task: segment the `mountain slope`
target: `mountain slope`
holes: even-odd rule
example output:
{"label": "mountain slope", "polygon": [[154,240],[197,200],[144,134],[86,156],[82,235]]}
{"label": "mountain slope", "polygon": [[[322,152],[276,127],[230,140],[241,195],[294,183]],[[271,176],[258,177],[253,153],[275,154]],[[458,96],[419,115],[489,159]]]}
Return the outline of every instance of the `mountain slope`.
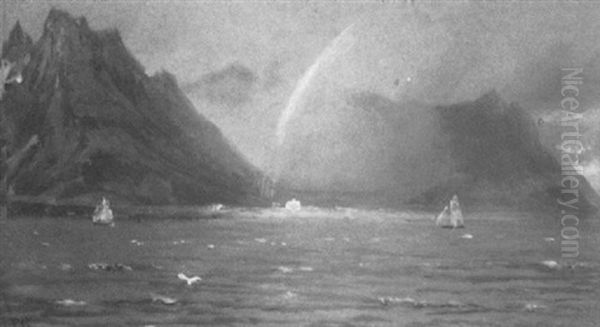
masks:
{"label": "mountain slope", "polygon": [[[358,202],[397,206],[417,204],[440,209],[456,193],[467,208],[482,207],[500,207],[531,210],[556,210],[558,198],[568,202],[568,194],[561,193],[561,166],[541,143],[534,121],[519,105],[506,103],[494,90],[473,101],[446,106],[430,107],[417,103],[399,103],[375,93],[358,91],[339,95],[316,95],[317,99],[291,120],[283,148],[281,178],[292,190],[301,191],[312,190],[314,197],[320,201],[318,193],[337,193]],[[579,184],[578,210],[589,213],[596,211],[600,204],[600,199],[583,176],[578,176]]]}
{"label": "mountain slope", "polygon": [[[561,166],[541,143],[538,131],[531,116],[515,103],[509,104],[502,100],[496,92],[492,91],[474,101],[447,106],[439,106],[435,108],[439,116],[440,132],[446,139],[445,146],[449,151],[455,168],[446,180],[442,181],[414,200],[426,203],[443,201],[452,193],[459,193],[465,201],[487,205],[502,205],[523,208],[537,208],[547,206],[556,206],[558,198],[567,201],[566,194],[561,194],[562,186]],[[583,176],[577,176],[579,183],[579,210],[586,212],[594,212],[600,204],[599,197]]]}
{"label": "mountain slope", "polygon": [[262,175],[252,166],[227,141],[216,126],[198,114],[189,101],[179,89],[173,76],[165,72],[148,77],[143,68],[128,52],[116,30],[92,32],[84,18],[74,18],[64,12],[52,9],[47,17],[42,37],[29,49],[19,42],[29,37],[13,37],[6,43],[3,52],[12,53],[21,49],[22,56],[29,52],[31,59],[24,71],[24,82],[8,90],[2,104],[7,116],[5,132],[8,136],[11,149],[16,148],[34,134],[39,134],[42,145],[19,171],[13,186],[17,194],[40,195],[56,198],[81,198],[85,200],[95,200],[99,194],[109,195],[118,201],[149,204],[222,202],[227,203],[245,203],[259,200],[256,182]]}

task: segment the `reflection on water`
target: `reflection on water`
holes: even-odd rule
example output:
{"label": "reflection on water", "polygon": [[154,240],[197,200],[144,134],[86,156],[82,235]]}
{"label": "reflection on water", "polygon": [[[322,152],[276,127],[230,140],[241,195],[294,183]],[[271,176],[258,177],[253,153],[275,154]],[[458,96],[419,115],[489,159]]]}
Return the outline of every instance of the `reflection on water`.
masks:
{"label": "reflection on water", "polygon": [[[560,225],[552,221],[522,214],[473,214],[465,216],[466,230],[437,229],[428,214],[407,212],[355,211],[350,216],[345,208],[342,214],[299,214],[296,218],[257,210],[232,213],[223,219],[197,220],[178,220],[118,221],[115,228],[95,227],[86,219],[25,218],[8,221],[2,225],[0,265],[0,326],[41,325],[162,325],[361,326],[596,326],[600,319],[600,234],[598,221],[584,221],[579,225],[582,236],[579,260],[569,267],[560,261]],[[202,279],[189,284],[177,275],[198,276]],[[555,260],[560,264],[554,268],[541,263],[546,260]]]}

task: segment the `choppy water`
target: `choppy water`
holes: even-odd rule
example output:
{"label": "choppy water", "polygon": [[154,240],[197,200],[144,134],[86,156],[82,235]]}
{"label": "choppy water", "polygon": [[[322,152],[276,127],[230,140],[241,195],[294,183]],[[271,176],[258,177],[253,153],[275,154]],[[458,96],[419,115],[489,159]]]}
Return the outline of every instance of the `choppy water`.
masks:
{"label": "choppy water", "polygon": [[[466,217],[467,229],[453,230],[435,228],[428,215],[408,212],[394,213],[377,211],[314,218],[310,214],[300,217],[274,216],[259,211],[210,220],[178,220],[119,221],[115,228],[95,227],[86,219],[19,218],[2,224],[0,267],[0,326],[117,326],[122,325],[219,326],[488,326],[600,326],[600,224],[596,221],[581,222],[578,227],[581,234],[580,253],[576,267],[548,268],[539,263],[545,260],[560,260],[560,224],[552,217],[537,217],[514,213],[471,214]],[[92,270],[87,266],[92,263],[123,264],[117,271]],[[176,277],[180,273],[199,276],[204,280],[189,287]],[[158,295],[175,299],[177,303],[169,305],[155,300]],[[462,238],[465,233],[472,234],[473,238]],[[61,300],[74,300],[71,306]]]}

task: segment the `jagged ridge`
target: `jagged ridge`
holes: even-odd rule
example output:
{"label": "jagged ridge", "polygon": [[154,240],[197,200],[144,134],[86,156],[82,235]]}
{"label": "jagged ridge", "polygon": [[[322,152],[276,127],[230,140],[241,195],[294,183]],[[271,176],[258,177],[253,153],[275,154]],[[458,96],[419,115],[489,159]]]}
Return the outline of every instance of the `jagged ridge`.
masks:
{"label": "jagged ridge", "polygon": [[[457,193],[467,202],[483,205],[502,205],[527,209],[557,206],[557,199],[561,198],[561,167],[551,154],[542,146],[536,126],[531,116],[516,103],[507,104],[494,90],[473,101],[447,106],[436,106],[440,127],[440,132],[447,140],[446,145],[449,150],[455,167],[454,174],[438,185],[432,188],[413,201],[425,203],[437,203],[445,201],[452,194]],[[588,213],[596,212],[600,204],[599,197],[583,176],[579,176],[580,184],[578,207],[581,211]]]}
{"label": "jagged ridge", "polygon": [[13,57],[30,54],[31,60],[24,70],[24,83],[9,89],[2,103],[7,117],[2,126],[12,150],[25,142],[33,134],[39,134],[42,145],[19,171],[14,183],[17,194],[42,195],[58,198],[97,198],[98,194],[109,194],[121,201],[148,204],[225,202],[232,203],[256,201],[258,192],[255,181],[262,176],[227,141],[216,126],[197,113],[190,102],[179,89],[175,77],[164,71],[149,78],[143,68],[130,54],[116,30],[95,32],[90,29],[85,18],[74,18],[65,12],[53,8],[46,19],[42,37],[34,45],[17,23],[3,49],[3,53],[11,53]]}

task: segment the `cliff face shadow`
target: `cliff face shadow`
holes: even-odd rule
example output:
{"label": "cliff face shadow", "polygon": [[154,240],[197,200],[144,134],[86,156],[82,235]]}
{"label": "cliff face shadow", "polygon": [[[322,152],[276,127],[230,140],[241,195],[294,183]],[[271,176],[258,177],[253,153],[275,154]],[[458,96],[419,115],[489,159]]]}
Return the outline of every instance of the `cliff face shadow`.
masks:
{"label": "cliff face shadow", "polygon": [[215,202],[238,203],[259,203],[258,181],[263,177],[262,173],[248,162],[225,138],[216,126],[199,114],[179,88],[173,75],[164,72],[151,76],[146,75],[143,67],[130,55],[117,30],[92,31],[84,18],[74,18],[65,12],[53,9],[45,20],[42,37],[34,43],[17,23],[8,40],[3,45],[3,52],[17,58],[26,56],[31,58],[23,70],[23,83],[11,86],[2,100],[2,134],[6,140],[9,152],[16,152],[33,134],[39,137],[40,145],[26,162],[21,165],[10,183],[17,194],[56,199],[73,199],[87,204],[94,203],[102,195],[111,196],[115,202],[134,204],[199,204]]}

